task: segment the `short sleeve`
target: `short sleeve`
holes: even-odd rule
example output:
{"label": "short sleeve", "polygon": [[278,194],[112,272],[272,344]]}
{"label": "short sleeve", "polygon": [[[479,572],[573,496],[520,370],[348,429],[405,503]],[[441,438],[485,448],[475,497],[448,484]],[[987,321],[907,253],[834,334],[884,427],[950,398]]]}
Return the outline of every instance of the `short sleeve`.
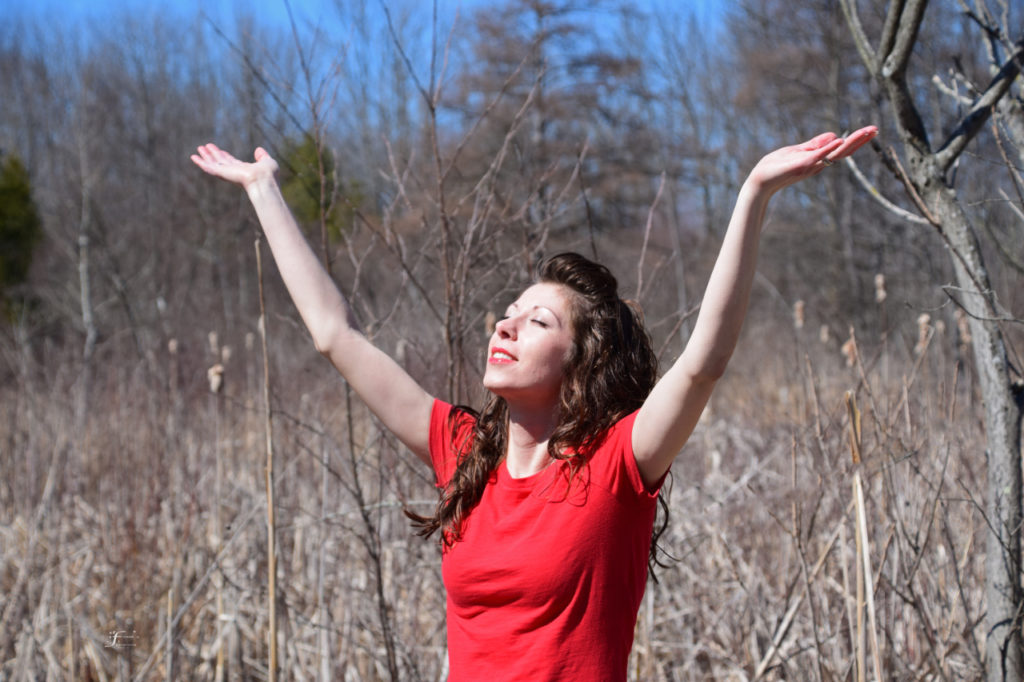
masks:
{"label": "short sleeve", "polygon": [[[473,417],[448,403],[435,399],[432,409],[429,430],[429,449],[432,465],[435,472],[437,488],[445,488],[455,471],[463,447],[472,436],[474,424]],[[457,434],[453,432],[453,418],[458,420]]]}
{"label": "short sleeve", "polygon": [[429,430],[429,450],[431,461],[435,474],[437,487],[442,488],[446,485],[454,470],[454,458],[451,449],[451,430],[449,426],[449,417],[452,409],[451,405],[443,401],[435,399],[432,409]]}
{"label": "short sleeve", "polygon": [[632,433],[638,411],[630,414],[614,424],[608,431],[590,464],[598,470],[599,480],[604,480],[615,496],[621,499],[636,499],[649,502],[656,499],[662,485],[664,477],[649,489],[645,485],[640,472],[632,445]]}

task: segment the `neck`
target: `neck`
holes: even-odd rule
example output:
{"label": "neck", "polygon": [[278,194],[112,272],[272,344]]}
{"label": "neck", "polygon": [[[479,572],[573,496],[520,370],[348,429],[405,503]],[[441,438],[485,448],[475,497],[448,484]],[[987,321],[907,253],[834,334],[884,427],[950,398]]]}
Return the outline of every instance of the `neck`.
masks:
{"label": "neck", "polygon": [[506,456],[506,465],[510,475],[514,478],[521,478],[535,474],[544,469],[551,461],[547,446],[551,435],[557,425],[557,410],[547,409],[540,410],[519,407],[509,404],[508,442]]}

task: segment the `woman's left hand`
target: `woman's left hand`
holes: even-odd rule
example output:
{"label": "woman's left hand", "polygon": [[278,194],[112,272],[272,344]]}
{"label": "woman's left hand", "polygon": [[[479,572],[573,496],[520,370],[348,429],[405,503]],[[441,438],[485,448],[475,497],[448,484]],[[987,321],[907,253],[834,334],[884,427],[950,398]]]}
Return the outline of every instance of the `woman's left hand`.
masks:
{"label": "woman's left hand", "polygon": [[828,133],[821,134],[804,143],[781,148],[770,153],[762,158],[750,173],[749,180],[765,191],[773,193],[787,186],[817,174],[835,162],[849,156],[862,146],[874,138],[878,131],[877,126],[867,126],[856,131],[844,138]]}

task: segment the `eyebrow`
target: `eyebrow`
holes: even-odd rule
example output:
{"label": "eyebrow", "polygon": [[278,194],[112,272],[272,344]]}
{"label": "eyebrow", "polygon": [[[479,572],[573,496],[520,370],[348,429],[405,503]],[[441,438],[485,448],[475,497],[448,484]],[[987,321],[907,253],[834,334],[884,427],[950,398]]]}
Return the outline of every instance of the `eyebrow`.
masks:
{"label": "eyebrow", "polygon": [[[529,311],[542,310],[547,311],[550,315],[554,317],[559,324],[560,325],[564,324],[561,318],[555,311],[548,307],[543,305],[534,305]],[[519,305],[515,302],[511,302],[506,310],[514,308],[518,311]]]}

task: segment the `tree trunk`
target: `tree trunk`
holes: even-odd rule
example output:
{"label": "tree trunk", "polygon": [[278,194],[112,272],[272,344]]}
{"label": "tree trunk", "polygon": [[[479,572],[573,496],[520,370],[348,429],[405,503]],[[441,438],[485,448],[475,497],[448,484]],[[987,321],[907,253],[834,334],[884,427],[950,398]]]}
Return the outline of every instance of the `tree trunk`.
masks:
{"label": "tree trunk", "polygon": [[986,538],[985,639],[987,679],[991,681],[1024,680],[1021,629],[1022,616],[1021,563],[1021,409],[1015,398],[1009,374],[1007,353],[999,323],[993,320],[995,313],[988,304],[991,294],[989,278],[980,256],[980,246],[968,218],[950,189],[942,187],[923,197],[934,213],[949,244],[959,292],[953,296],[968,314],[975,363],[982,395],[987,443],[987,490],[985,514],[989,531]]}
{"label": "tree trunk", "polygon": [[993,63],[994,78],[974,99],[964,116],[952,126],[942,125],[953,133],[937,148],[928,143],[927,127],[916,105],[907,73],[928,4],[927,0],[910,0],[890,3],[885,24],[875,49],[864,31],[854,2],[844,0],[842,6],[852,35],[867,67],[885,88],[901,141],[907,170],[903,170],[898,159],[890,158],[890,166],[901,176],[913,200],[943,238],[953,262],[957,287],[946,290],[968,315],[977,375],[982,394],[987,451],[987,490],[984,510],[986,527],[985,592],[985,677],[991,682],[1024,679],[1024,654],[1021,631],[1024,602],[1021,586],[1021,552],[1020,529],[1022,512],[1021,453],[1021,407],[1013,385],[1000,320],[1003,316],[984,264],[978,239],[947,174],[995,111],[1008,109],[1013,98],[1008,92],[1020,75],[1021,42],[1014,43],[1002,64]]}

